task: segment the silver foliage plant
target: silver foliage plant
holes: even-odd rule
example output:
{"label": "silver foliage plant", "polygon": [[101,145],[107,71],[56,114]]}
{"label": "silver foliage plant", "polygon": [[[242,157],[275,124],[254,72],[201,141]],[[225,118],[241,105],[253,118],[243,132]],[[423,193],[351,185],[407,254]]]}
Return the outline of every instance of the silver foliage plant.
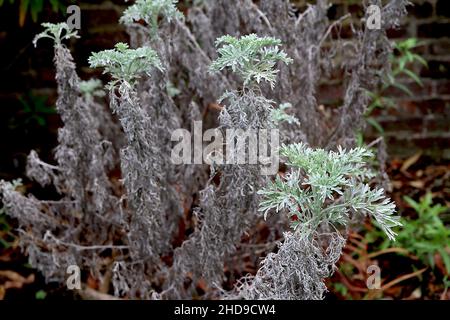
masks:
{"label": "silver foliage plant", "polygon": [[[203,280],[209,289],[206,297],[257,299],[322,299],[326,290],[323,280],[331,275],[345,243],[345,230],[356,218],[370,216],[393,239],[395,234],[392,228],[399,225],[393,205],[384,195],[384,190],[370,187],[373,174],[365,164],[372,154],[363,148],[354,148],[356,131],[364,127],[363,115],[368,103],[367,91],[376,86],[389,66],[388,55],[391,49],[385,30],[397,26],[405,12],[406,0],[391,0],[381,9],[382,29],[372,30],[351,25],[354,36],[349,42],[338,38],[339,30],[350,17],[345,16],[332,23],[327,19],[328,1],[320,0],[299,14],[288,0],[198,0],[183,16],[174,0],[136,0],[124,13],[120,20],[130,36],[130,44],[119,43],[112,49],[93,53],[89,60],[90,67],[103,69],[112,79],[106,87],[109,92],[109,107],[103,105],[103,88],[98,80],[80,81],[70,51],[61,43],[78,35],[65,24],[44,24],[45,31],[35,39],[51,38],[54,42],[58,95],[57,108],[64,124],[59,133],[54,165],[44,163],[33,150],[29,156],[27,175],[45,187],[53,186],[61,198],[54,202],[19,193],[15,182],[0,182],[0,195],[7,212],[20,222],[21,244],[28,254],[32,265],[42,271],[47,280],[63,282],[67,265],[77,265],[100,281],[102,289],[126,298],[191,298],[198,295],[196,285]],[[212,165],[209,174],[204,165],[176,166],[170,162],[171,132],[179,128],[191,129],[193,120],[203,120],[206,126],[227,129],[280,129],[288,171],[270,181],[260,175],[260,165]],[[342,105],[326,120],[319,107],[318,86],[342,72],[344,92]],[[231,293],[220,289],[226,279],[224,269],[242,256],[263,260],[257,274],[240,279]],[[269,219],[270,240],[281,240],[276,251],[270,246],[258,252],[245,246],[258,225],[264,224],[264,218]],[[181,221],[192,226],[191,234],[176,235]],[[221,110],[217,118],[208,116],[214,103]],[[108,109],[117,116],[119,124],[114,122]],[[363,3],[381,5],[381,1],[371,0]],[[121,178],[112,173],[119,167]],[[272,211],[284,214],[266,216]]]}
{"label": "silver foliage plant", "polygon": [[[257,218],[255,214],[257,206],[257,196],[255,192],[262,186],[262,179],[259,165],[225,165],[220,168],[214,168],[211,179],[216,174],[220,174],[220,182],[217,187],[210,183],[201,193],[200,207],[197,213],[199,221],[197,228],[188,240],[183,243],[181,247],[175,250],[171,277],[174,279],[168,292],[169,297],[183,297],[183,292],[180,288],[188,273],[195,284],[202,277],[211,285],[219,285],[223,280],[224,261],[235,251],[235,246],[248,228],[256,225]],[[292,62],[280,48],[280,41],[266,36],[261,38],[252,34],[238,38],[227,36],[217,39],[216,44],[218,48],[219,57],[212,63],[210,68],[212,72],[218,72],[227,68],[238,74],[242,80],[243,86],[239,90],[227,91],[219,100],[224,106],[219,116],[220,127],[224,129],[268,129],[273,127],[271,115],[275,103],[263,96],[259,84],[263,81],[268,82],[271,86],[275,86],[276,62],[292,63]],[[248,150],[248,140],[240,151]],[[191,255],[196,255],[195,261]]]}
{"label": "silver foliage plant", "polygon": [[[213,40],[225,34],[234,36],[253,33],[270,36],[280,39],[284,45],[284,51],[295,61],[291,66],[280,66],[280,79],[271,96],[281,101],[289,101],[293,106],[293,112],[303,125],[292,127],[286,123],[286,134],[294,138],[308,143],[313,146],[331,149],[338,145],[350,147],[355,143],[355,131],[364,128],[364,119],[362,115],[367,106],[368,98],[366,91],[374,88],[390,66],[387,53],[393,50],[386,35],[386,30],[397,27],[406,12],[407,0],[392,0],[383,6],[380,0],[361,1],[364,6],[377,5],[381,8],[382,24],[380,30],[372,30],[351,24],[350,15],[343,16],[333,23],[328,20],[327,13],[330,3],[326,0],[318,0],[315,5],[309,5],[304,12],[298,13],[288,0],[273,1],[269,0],[260,0],[257,5],[251,0],[216,0],[214,1],[203,1],[202,5],[190,11],[187,19],[192,25],[193,32],[210,56],[214,56]],[[344,93],[342,104],[328,120],[324,122],[324,114],[318,109],[318,87],[323,81],[327,82],[334,74],[343,72]],[[349,24],[354,37],[350,41],[338,38],[344,23]],[[364,17],[361,22],[363,26],[368,17]]]}
{"label": "silver foliage plant", "polygon": [[279,176],[265,188],[257,192],[263,196],[259,209],[266,215],[271,211],[286,213],[289,217],[292,231],[284,233],[284,240],[277,253],[271,253],[262,262],[261,267],[256,276],[245,279],[237,288],[237,297],[249,299],[323,299],[326,288],[323,279],[331,275],[345,243],[345,239],[340,230],[345,229],[356,215],[371,216],[392,241],[396,237],[392,228],[401,225],[398,216],[394,216],[395,206],[384,194],[383,189],[371,189],[367,183],[375,175],[366,167],[367,160],[374,155],[364,148],[357,148],[346,151],[339,147],[337,151],[328,152],[322,149],[312,149],[301,143],[283,146],[279,152],[286,157],[290,169],[283,178]]}

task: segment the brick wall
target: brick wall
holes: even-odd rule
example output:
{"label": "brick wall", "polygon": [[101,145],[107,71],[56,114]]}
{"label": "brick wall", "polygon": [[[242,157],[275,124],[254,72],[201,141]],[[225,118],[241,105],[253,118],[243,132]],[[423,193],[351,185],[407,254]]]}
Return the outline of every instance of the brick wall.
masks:
{"label": "brick wall", "polygon": [[[23,27],[19,27],[19,3],[11,5],[6,0],[0,10],[0,153],[0,179],[12,179],[23,174],[27,155],[31,149],[37,150],[44,160],[50,160],[53,149],[56,145],[57,129],[61,125],[58,116],[31,112],[26,112],[19,99],[24,97],[32,106],[34,98],[27,97],[47,97],[46,104],[53,107],[56,100],[56,89],[55,74],[53,62],[53,49],[49,40],[43,40],[36,49],[31,43],[35,35],[42,30],[40,23],[45,21],[59,22],[65,19],[65,12],[54,13],[47,0],[44,11],[39,15],[39,22],[33,22],[28,13]],[[81,78],[87,79],[92,76],[93,71],[88,68],[87,60],[91,51],[97,51],[112,47],[117,41],[127,41],[127,35],[118,23],[119,18],[126,5],[123,0],[94,0],[86,1],[68,0],[60,1],[68,4],[73,3],[80,5],[81,13],[82,27],[80,31],[81,39],[71,41],[68,45],[74,55]],[[45,118],[45,124],[38,124],[35,116]]]}
{"label": "brick wall", "polygon": [[[414,68],[415,72],[421,76],[423,83],[422,88],[411,81],[404,82],[414,94],[412,97],[401,91],[392,89],[388,93],[398,103],[396,108],[377,112],[377,119],[384,128],[390,156],[408,157],[420,150],[436,159],[450,159],[450,0],[410,0],[414,5],[408,8],[409,14],[403,25],[398,30],[389,30],[388,35],[392,40],[400,40],[412,37],[417,38],[423,45],[417,48],[416,52],[422,55],[428,63],[428,69],[418,64]],[[361,17],[362,13],[361,2],[354,0],[331,0],[333,4],[328,13],[329,19],[336,19],[349,11],[355,19]],[[321,85],[320,96],[323,103],[335,103],[342,95],[342,89],[339,83],[328,82]],[[344,39],[350,35],[349,26],[344,26],[341,35]],[[297,0],[296,4],[303,9],[311,1]]]}
{"label": "brick wall", "polygon": [[414,96],[410,97],[399,92],[392,92],[398,103],[398,107],[380,115],[379,120],[385,129],[391,152],[401,155],[409,155],[418,149],[422,149],[427,153],[439,158],[450,159],[450,0],[413,0],[415,5],[409,9],[409,17],[399,33],[396,37],[415,37],[425,44],[417,50],[428,61],[428,68],[417,65],[416,70],[423,79],[423,88],[410,83]]}
{"label": "brick wall", "polygon": [[[385,129],[390,155],[406,157],[420,149],[437,158],[450,158],[450,14],[450,0],[412,0],[416,5],[409,8],[410,14],[404,25],[398,30],[389,30],[389,36],[394,39],[416,37],[425,43],[418,50],[429,63],[429,69],[417,67],[416,71],[423,77],[424,87],[411,86],[415,96],[409,97],[400,92],[392,92],[398,102],[397,108],[384,111],[379,114],[378,119]],[[37,96],[48,96],[47,104],[54,104],[56,98],[55,91],[54,69],[52,62],[53,51],[50,45],[43,43],[36,49],[31,44],[34,35],[41,30],[39,23],[35,23],[28,17],[23,27],[18,27],[18,5],[5,4],[0,10],[0,112],[0,148],[3,154],[0,158],[0,172],[7,172],[22,167],[27,153],[31,148],[41,148],[44,154],[49,153],[55,144],[55,132],[58,125],[58,116],[48,116],[47,128],[40,127],[38,132],[24,129],[10,130],[11,120],[16,121],[23,114],[18,98],[29,92]],[[70,46],[76,60],[82,78],[89,78],[93,71],[87,68],[87,59],[91,51],[96,51],[112,47],[117,41],[127,41],[127,35],[117,22],[125,6],[123,0],[93,0],[91,1],[75,1],[82,8],[82,22],[81,39],[71,42]],[[333,0],[333,5],[329,11],[329,17],[333,19],[350,11],[355,18],[361,16],[362,12],[359,0]],[[332,100],[341,93],[340,87],[332,83],[325,84],[321,93],[322,100]],[[62,20],[63,14],[52,12],[49,6],[40,17],[40,22],[47,21],[57,22]],[[306,0],[297,0],[298,7],[305,7]],[[342,34],[345,38],[347,29],[343,28]]]}

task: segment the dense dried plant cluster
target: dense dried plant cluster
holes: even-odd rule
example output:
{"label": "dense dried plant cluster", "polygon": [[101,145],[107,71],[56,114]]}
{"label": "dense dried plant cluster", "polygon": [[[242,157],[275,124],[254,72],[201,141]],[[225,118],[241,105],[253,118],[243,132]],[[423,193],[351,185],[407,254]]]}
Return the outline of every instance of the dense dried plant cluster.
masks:
{"label": "dense dried plant cluster", "polygon": [[[345,243],[345,239],[337,234],[328,234],[314,235],[312,240],[302,236],[297,232],[285,232],[283,243],[279,248],[278,253],[269,253],[262,262],[261,267],[255,276],[251,276],[243,279],[237,284],[235,292],[226,294],[226,298],[255,299],[274,300],[272,299],[291,300],[297,299],[304,300],[322,300],[327,289],[323,281],[327,277],[331,276],[334,270],[334,266],[341,255],[343,247]],[[324,240],[326,242],[327,250],[322,249]]]}
{"label": "dense dried plant cluster", "polygon": [[[224,262],[235,250],[235,244],[239,242],[245,231],[256,224],[257,196],[255,192],[262,186],[262,179],[259,165],[227,165],[220,168],[214,168],[214,174],[218,169],[220,176],[220,184],[216,187],[210,184],[201,193],[201,197],[199,213],[199,224],[191,237],[179,248],[174,251],[173,273],[177,283],[182,284],[186,274],[190,274],[192,280],[196,281],[202,276],[209,284],[218,285],[223,281]],[[227,91],[219,100],[224,106],[219,116],[220,128],[245,130],[252,129],[269,129],[272,125],[271,115],[274,102],[264,97],[261,92],[259,82],[264,81],[275,84],[275,66],[278,61],[288,63],[292,62],[279,47],[280,43],[277,39],[266,37],[260,38],[252,34],[239,39],[229,36],[225,36],[216,40],[219,56],[211,65],[211,70],[217,72],[229,67],[241,77],[243,86],[240,90]],[[241,147],[242,151],[249,150],[247,140]],[[197,255],[197,262],[191,258],[193,254]]]}
{"label": "dense dried plant cluster", "polygon": [[53,186],[62,198],[57,201],[42,201],[30,196],[26,197],[15,191],[13,183],[1,182],[2,197],[9,214],[18,219],[21,227],[21,241],[33,266],[40,269],[48,280],[64,281],[67,266],[72,264],[87,268],[99,278],[107,263],[99,254],[102,250],[124,247],[124,243],[116,242],[121,229],[118,189],[110,179],[108,174],[115,164],[113,147],[110,141],[105,141],[100,134],[101,126],[107,131],[114,131],[114,126],[110,117],[94,103],[90,96],[97,94],[94,86],[81,82],[76,73],[72,57],[68,49],[61,44],[61,40],[76,35],[64,24],[52,25],[46,24],[47,31],[37,36],[36,40],[47,37],[53,38],[55,45],[56,78],[58,86],[58,99],[56,105],[64,125],[59,131],[58,138],[59,144],[55,152],[56,165],[48,164],[40,160],[36,152],[32,151],[28,158],[27,175],[43,186]]}
{"label": "dense dried plant cluster", "polygon": [[[381,10],[382,28],[378,31],[352,25],[354,38],[346,42],[337,36],[346,16],[331,24],[327,17],[328,1],[320,0],[299,14],[288,0],[214,0],[195,1],[183,16],[174,0],[136,0],[124,13],[120,21],[130,35],[130,44],[120,43],[111,49],[92,54],[89,63],[109,74],[109,108],[103,105],[101,84],[98,80],[80,81],[72,57],[62,42],[78,35],[65,24],[44,24],[45,30],[36,39],[51,38],[54,42],[58,96],[57,107],[64,124],[60,130],[54,165],[44,163],[33,150],[26,170],[29,177],[44,186],[52,186],[61,197],[55,201],[40,200],[16,191],[17,183],[0,182],[0,193],[8,214],[19,220],[22,246],[27,252],[32,265],[42,271],[48,281],[64,282],[67,265],[76,265],[99,281],[101,289],[121,297],[136,298],[191,298],[197,295],[196,285],[203,279],[209,289],[206,297],[217,296],[249,299],[322,299],[326,289],[323,279],[331,275],[345,243],[345,229],[356,215],[371,215],[392,239],[392,227],[399,224],[392,216],[394,205],[384,198],[383,190],[368,187],[370,175],[364,164],[370,153],[364,149],[354,149],[355,132],[364,126],[363,115],[368,103],[367,91],[377,86],[387,68],[391,48],[385,31],[398,25],[408,2],[404,0],[390,0]],[[174,165],[171,161],[171,133],[178,128],[192,129],[193,120],[203,120],[205,127],[225,129],[280,129],[289,171],[272,182],[261,174],[261,165],[211,165],[209,173],[205,165]],[[239,281],[232,292],[223,293],[224,266],[242,251],[241,240],[264,222],[261,211],[274,210],[288,213],[271,218],[269,239],[283,238],[276,253],[269,248],[258,272]],[[319,108],[318,85],[336,74],[341,74],[345,89],[342,106],[335,110],[335,116],[325,120]],[[207,117],[212,105],[221,110],[216,118]],[[259,255],[250,250],[246,254],[257,260]],[[117,114],[118,124],[112,120],[111,112]],[[290,222],[292,231],[283,229]],[[374,0],[364,4],[382,4]],[[112,170],[120,168],[120,177]]]}

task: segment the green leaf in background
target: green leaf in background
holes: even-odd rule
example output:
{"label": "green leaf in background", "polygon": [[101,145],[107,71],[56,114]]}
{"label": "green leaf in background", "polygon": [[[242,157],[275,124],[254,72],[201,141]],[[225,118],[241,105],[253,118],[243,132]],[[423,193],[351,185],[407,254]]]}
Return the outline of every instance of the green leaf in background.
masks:
{"label": "green leaf in background", "polygon": [[412,96],[413,96],[413,94],[410,89],[401,83],[397,82],[393,82],[395,83],[392,83],[392,87],[393,86],[399,89],[407,94],[407,95]]}
{"label": "green leaf in background", "polygon": [[395,243],[390,242],[384,234],[376,229],[368,231],[365,236],[366,242],[374,245],[375,251],[391,248],[400,248],[404,249],[412,255],[418,258],[425,265],[431,267],[431,269],[436,270],[436,256],[440,256],[445,267],[444,271],[440,268],[439,270],[444,273],[444,285],[449,286],[450,284],[447,279],[450,274],[450,229],[444,218],[443,213],[450,211],[447,207],[433,203],[433,197],[431,193],[427,193],[420,201],[416,201],[406,195],[403,200],[417,213],[417,217],[413,218],[407,217],[401,217],[403,228],[399,230],[397,238]]}
{"label": "green leaf in background", "polygon": [[50,3],[52,7],[52,10],[55,12],[59,11],[63,6],[61,2],[59,1],[61,0],[50,0]]}
{"label": "green leaf in background", "polygon": [[398,89],[405,93],[409,96],[413,96],[413,92],[404,84],[400,82],[402,80],[399,78],[402,74],[406,76],[417,84],[421,86],[423,85],[419,75],[414,72],[414,63],[417,62],[426,67],[427,67],[427,63],[420,55],[413,52],[414,49],[424,44],[419,42],[418,42],[416,38],[411,38],[394,43],[394,48],[397,50],[396,54],[391,54],[389,58],[392,66],[391,72],[385,75],[384,81],[377,90],[367,93],[371,101],[367,109],[365,114],[367,122],[376,129],[379,133],[383,133],[379,125],[380,124],[370,117],[375,108],[395,107],[396,105],[395,101],[391,98],[387,96],[387,90],[393,87]]}
{"label": "green leaf in background", "polygon": [[423,65],[423,66],[428,67],[428,64],[426,60],[422,57],[420,55],[414,54],[414,60],[417,61]]}
{"label": "green leaf in background", "polygon": [[376,119],[372,117],[368,118],[366,120],[368,123],[369,124],[375,128],[379,133],[383,134],[384,132],[384,130],[378,121],[374,120]]}
{"label": "green leaf in background", "polygon": [[56,113],[56,109],[52,106],[47,105],[48,96],[38,96],[31,93],[26,94],[26,95],[19,98],[22,108],[22,112],[25,116],[25,124],[27,124],[33,120],[37,122],[39,126],[45,126],[47,122],[47,116],[51,115]]}
{"label": "green leaf in background", "polygon": [[450,256],[448,252],[445,249],[441,248],[438,250],[443,260],[444,264],[446,268],[447,274],[450,274]]}
{"label": "green leaf in background", "polygon": [[35,298],[38,300],[42,300],[46,298],[47,294],[44,290],[40,290],[35,293]]}
{"label": "green leaf in background", "polygon": [[44,5],[44,0],[33,0],[31,4],[31,8],[30,9],[31,15],[33,22],[37,22],[39,13],[42,12]]}
{"label": "green leaf in background", "polygon": [[403,74],[404,73],[410,78],[415,81],[418,85],[423,86],[423,84],[420,78],[415,73],[408,69],[404,69],[406,70],[403,70]]}
{"label": "green leaf in background", "polygon": [[[44,10],[47,3],[49,3],[53,11],[56,12],[61,11],[59,12],[65,13],[65,5],[63,4],[63,0],[8,0],[9,5],[19,2],[19,26],[22,27],[24,26],[28,13],[30,13],[33,22],[38,22],[39,16]],[[5,0],[0,0],[0,7],[5,4]]]}
{"label": "green leaf in background", "polygon": [[22,28],[24,26],[25,22],[26,14],[27,14],[30,2],[30,0],[21,0],[19,10],[19,24]]}

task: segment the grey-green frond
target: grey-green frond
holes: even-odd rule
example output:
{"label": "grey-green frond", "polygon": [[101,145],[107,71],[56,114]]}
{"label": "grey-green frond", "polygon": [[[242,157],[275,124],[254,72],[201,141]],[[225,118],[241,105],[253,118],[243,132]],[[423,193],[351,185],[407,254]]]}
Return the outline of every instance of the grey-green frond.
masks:
{"label": "grey-green frond", "polygon": [[150,75],[151,70],[154,68],[162,70],[163,68],[157,53],[149,47],[142,47],[135,49],[130,49],[128,45],[129,44],[121,43],[116,44],[114,49],[106,50],[94,53],[89,58],[89,63],[92,68],[104,68],[104,73],[110,73],[113,79],[112,85],[117,81],[124,81],[131,83],[137,79],[143,74]]}
{"label": "grey-green frond", "polygon": [[78,32],[67,25],[64,21],[63,23],[59,23],[55,24],[51,23],[44,23],[40,24],[46,29],[44,31],[36,35],[33,41],[34,46],[37,46],[37,41],[44,38],[48,38],[54,40],[55,46],[60,45],[62,40],[69,39],[73,37],[75,38],[79,38]]}
{"label": "grey-green frond", "polygon": [[219,57],[211,64],[210,71],[220,71],[226,68],[230,68],[241,77],[246,85],[256,82],[258,84],[263,81],[267,82],[274,88],[276,81],[276,76],[279,70],[275,68],[278,62],[289,64],[293,62],[281,48],[280,50],[281,40],[271,37],[258,37],[255,33],[238,38],[228,35],[222,36],[216,40],[216,45]]}

